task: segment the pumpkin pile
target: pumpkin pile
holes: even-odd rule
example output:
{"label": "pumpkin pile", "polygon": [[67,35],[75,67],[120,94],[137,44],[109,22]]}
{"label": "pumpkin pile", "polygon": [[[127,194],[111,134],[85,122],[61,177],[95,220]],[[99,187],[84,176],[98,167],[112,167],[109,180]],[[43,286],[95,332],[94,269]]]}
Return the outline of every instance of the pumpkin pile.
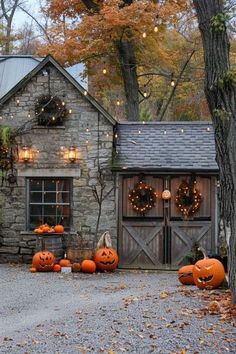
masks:
{"label": "pumpkin pile", "polygon": [[64,233],[64,226],[59,224],[53,227],[54,226],[50,226],[47,224],[43,224],[34,229],[34,233],[39,235],[40,234],[47,233],[51,234],[49,233]]}
{"label": "pumpkin pile", "polygon": [[[60,260],[59,264],[57,264],[55,259],[54,254],[45,249],[45,242],[43,238],[41,238],[42,247],[42,251],[35,254],[33,258],[32,265],[29,272],[47,272],[45,271],[61,272],[62,267],[71,267],[72,272],[76,273],[81,271],[85,273],[93,273],[97,270],[104,271],[112,271],[116,269],[118,264],[118,256],[116,251],[112,248],[111,239],[109,232],[105,232],[101,237],[98,242],[93,261],[90,259],[85,259],[80,263],[76,262],[72,263],[69,259],[67,259],[65,254],[63,259]],[[49,231],[52,229],[47,225],[39,225],[41,226],[34,231],[37,233],[45,233],[56,232],[60,233],[63,232],[64,228],[61,224],[54,227],[53,231]],[[61,228],[58,227],[63,227],[63,231]]]}
{"label": "pumpkin pile", "polygon": [[182,266],[178,271],[178,276],[179,280],[182,284],[189,285],[195,285],[201,289],[214,289],[219,287],[223,282],[225,278],[225,272],[224,267],[220,261],[214,258],[208,258],[203,248],[198,248],[203,252],[204,258],[198,261],[194,265]]}

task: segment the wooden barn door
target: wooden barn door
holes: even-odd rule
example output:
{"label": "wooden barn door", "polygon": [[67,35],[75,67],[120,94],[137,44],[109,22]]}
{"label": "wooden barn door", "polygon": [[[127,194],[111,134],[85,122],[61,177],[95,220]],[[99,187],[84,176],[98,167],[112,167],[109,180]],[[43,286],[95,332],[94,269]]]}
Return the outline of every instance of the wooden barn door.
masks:
{"label": "wooden barn door", "polygon": [[[119,234],[119,243],[118,247],[120,260],[118,265],[122,268],[155,269],[161,268],[163,261],[163,205],[161,198],[157,198],[156,205],[148,213],[146,217],[139,217],[130,204],[128,200],[129,191],[134,188],[135,184],[139,182],[139,176],[134,177],[125,177],[119,182],[123,185],[120,189]],[[163,179],[161,178],[150,176],[145,176],[145,182],[153,187],[155,191],[160,193],[163,189]]]}
{"label": "wooden barn door", "polygon": [[[151,269],[174,269],[178,268],[182,260],[191,249],[195,243],[200,245],[205,248],[208,253],[214,253],[216,250],[216,180],[214,177],[196,177],[197,187],[202,195],[202,201],[200,209],[192,219],[183,220],[182,216],[175,204],[175,196],[178,188],[183,180],[188,180],[190,176],[179,176],[166,179],[165,177],[145,176],[145,182],[153,187],[158,194],[156,205],[143,217],[138,216],[130,204],[128,198],[129,192],[139,180],[139,176],[125,176],[120,179],[119,194],[119,235],[118,248],[120,260],[119,267],[124,268]],[[168,201],[162,201],[161,194],[164,188],[171,189],[172,198]]]}

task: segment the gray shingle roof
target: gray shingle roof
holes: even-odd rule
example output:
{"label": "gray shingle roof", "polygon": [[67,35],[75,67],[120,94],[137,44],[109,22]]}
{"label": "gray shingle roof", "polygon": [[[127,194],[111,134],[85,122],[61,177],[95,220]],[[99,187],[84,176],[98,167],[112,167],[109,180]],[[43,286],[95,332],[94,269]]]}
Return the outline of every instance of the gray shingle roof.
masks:
{"label": "gray shingle roof", "polygon": [[143,169],[165,171],[163,170],[204,171],[218,172],[218,167],[215,160],[215,146],[213,129],[211,123],[207,122],[158,122],[141,124],[143,123],[126,123],[118,124],[117,129],[118,138],[117,139],[116,157],[113,165],[114,169],[127,169],[138,170]]}

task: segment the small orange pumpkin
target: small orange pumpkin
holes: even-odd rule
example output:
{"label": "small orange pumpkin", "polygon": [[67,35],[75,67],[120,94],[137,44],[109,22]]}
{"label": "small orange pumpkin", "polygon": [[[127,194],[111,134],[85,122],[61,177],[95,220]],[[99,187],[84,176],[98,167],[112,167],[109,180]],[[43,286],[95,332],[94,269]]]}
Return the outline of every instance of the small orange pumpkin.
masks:
{"label": "small orange pumpkin", "polygon": [[62,225],[57,225],[54,227],[55,233],[64,233],[64,226]]}
{"label": "small orange pumpkin", "polygon": [[32,267],[37,269],[37,271],[48,272],[48,271],[52,271],[53,268],[55,263],[55,259],[54,254],[46,250],[43,250],[45,251],[38,252],[33,256],[32,265]]}
{"label": "small orange pumpkin", "polygon": [[61,270],[61,266],[59,264],[55,264],[53,268],[53,272],[60,272]]}
{"label": "small orange pumpkin", "polygon": [[197,261],[194,266],[193,271],[193,277],[194,281],[198,288],[202,289],[207,288],[216,288],[220,286],[224,280],[225,276],[225,273],[224,268],[222,264],[219,260],[212,258],[207,258],[205,252],[201,247],[200,249],[204,255],[204,259]]}
{"label": "small orange pumpkin", "polygon": [[83,260],[81,264],[81,270],[86,273],[94,273],[96,270],[96,263],[94,261],[90,260]]}
{"label": "small orange pumpkin", "polygon": [[35,234],[42,234],[43,232],[44,231],[40,228],[35,228],[34,231]]}
{"label": "small orange pumpkin", "polygon": [[45,225],[42,229],[43,233],[48,233],[48,232],[50,229],[51,228],[47,225]]}
{"label": "small orange pumpkin", "polygon": [[66,259],[61,259],[59,263],[61,267],[70,267],[71,265],[71,264],[70,260]]}
{"label": "small orange pumpkin", "polygon": [[34,267],[32,267],[28,270],[32,273],[38,272],[36,271],[38,270]]}
{"label": "small orange pumpkin", "polygon": [[97,268],[101,270],[112,271],[117,268],[118,262],[118,256],[116,251],[112,248],[98,248],[96,251],[94,258]]}
{"label": "small orange pumpkin", "polygon": [[188,265],[181,267],[178,271],[178,278],[181,283],[185,285],[195,285],[193,277],[193,269],[194,265]]}

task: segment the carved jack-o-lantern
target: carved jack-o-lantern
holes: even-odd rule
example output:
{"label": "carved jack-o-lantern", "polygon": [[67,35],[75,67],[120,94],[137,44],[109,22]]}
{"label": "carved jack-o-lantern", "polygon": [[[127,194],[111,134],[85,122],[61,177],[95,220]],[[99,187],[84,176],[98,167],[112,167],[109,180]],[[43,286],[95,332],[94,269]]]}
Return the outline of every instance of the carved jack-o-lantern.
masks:
{"label": "carved jack-o-lantern", "polygon": [[165,189],[162,193],[162,199],[167,200],[169,200],[171,197],[171,192],[170,191],[166,189],[166,191]]}
{"label": "carved jack-o-lantern", "polygon": [[111,271],[117,268],[118,262],[118,256],[116,251],[112,248],[99,248],[98,250],[97,248],[94,258],[94,260],[96,264],[98,269],[103,270]]}
{"label": "carved jack-o-lantern", "polygon": [[225,276],[225,273],[224,268],[221,262],[216,259],[212,258],[205,258],[203,259],[198,261],[194,266],[193,271],[193,275],[194,281],[198,288],[202,289],[207,288],[215,288],[219,287],[224,280]]}
{"label": "carved jack-o-lantern", "polygon": [[193,272],[194,265],[188,265],[181,267],[178,271],[178,278],[181,283],[187,285],[194,285]]}
{"label": "carved jack-o-lantern", "polygon": [[37,270],[38,271],[43,272],[52,271],[55,264],[55,259],[54,254],[46,250],[43,250],[45,251],[37,252],[34,256],[32,262],[32,267],[36,268]]}

